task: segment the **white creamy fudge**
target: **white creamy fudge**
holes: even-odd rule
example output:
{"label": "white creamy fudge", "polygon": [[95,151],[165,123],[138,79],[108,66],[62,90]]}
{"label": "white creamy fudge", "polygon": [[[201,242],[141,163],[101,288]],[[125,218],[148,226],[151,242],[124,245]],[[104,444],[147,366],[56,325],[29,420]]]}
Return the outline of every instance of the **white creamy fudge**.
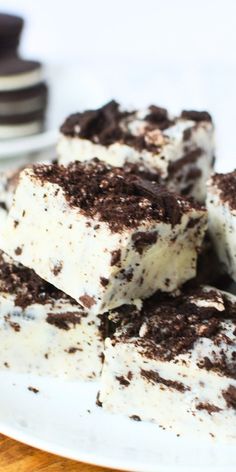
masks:
{"label": "white creamy fudge", "polygon": [[3,236],[3,250],[26,266],[34,269],[37,274],[72,297],[93,313],[101,313],[125,303],[131,303],[137,298],[146,298],[158,290],[173,291],[187,280],[195,276],[197,255],[206,229],[206,213],[203,208],[171,193],[159,185],[145,180],[122,169],[109,166],[97,160],[84,163],[74,162],[67,167],[56,165],[38,165],[21,173],[13,205],[7,219]]}
{"label": "white creamy fudge", "polygon": [[38,277],[33,271],[13,262],[9,257],[1,253],[0,260],[0,369],[10,369],[16,372],[33,373],[40,375],[58,376],[70,379],[82,379],[87,380],[96,379],[100,374],[102,362],[103,338],[103,327],[101,319],[85,312],[82,307],[69,297]]}
{"label": "white creamy fudge", "polygon": [[207,207],[209,215],[209,231],[217,252],[219,258],[229,275],[236,281],[236,171],[226,174],[214,174],[208,183],[207,202]]}
{"label": "white creamy fudge", "polygon": [[167,110],[155,106],[151,106],[145,110],[123,111],[118,103],[113,101],[97,110],[90,110],[69,116],[62,126],[58,145],[59,163],[66,164],[74,160],[84,161],[96,157],[112,165],[117,166],[131,165],[135,166],[137,172],[149,173],[151,178],[155,177],[166,184],[170,189],[187,196],[191,196],[202,202],[205,198],[205,185],[214,165],[214,127],[210,116],[207,112],[185,111],[178,117],[171,117]]}
{"label": "white creamy fudge", "polygon": [[122,413],[136,420],[145,420],[155,422],[162,428],[181,434],[203,433],[223,439],[236,438],[236,297],[208,286],[185,290],[181,295],[165,297],[159,295],[145,302],[141,311],[131,307],[124,307],[112,315],[117,327],[114,335],[105,341],[104,360],[100,392],[98,396],[98,404],[107,410],[116,413]]}

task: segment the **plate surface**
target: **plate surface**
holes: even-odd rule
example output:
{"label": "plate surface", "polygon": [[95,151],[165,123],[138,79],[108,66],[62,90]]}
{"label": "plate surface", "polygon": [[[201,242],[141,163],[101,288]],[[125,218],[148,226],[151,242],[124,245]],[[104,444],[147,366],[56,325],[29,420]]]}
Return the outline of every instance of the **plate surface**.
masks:
{"label": "plate surface", "polygon": [[[15,374],[5,371],[0,373],[0,432],[25,443],[62,456],[93,464],[131,471],[141,472],[236,472],[236,463],[235,444],[224,444],[212,439],[207,440],[178,437],[174,434],[163,431],[156,425],[143,422],[136,422],[122,416],[110,415],[95,405],[96,394],[99,387],[98,383],[67,382],[57,379],[45,378],[29,375]],[[38,393],[29,392],[28,387],[38,388]]]}

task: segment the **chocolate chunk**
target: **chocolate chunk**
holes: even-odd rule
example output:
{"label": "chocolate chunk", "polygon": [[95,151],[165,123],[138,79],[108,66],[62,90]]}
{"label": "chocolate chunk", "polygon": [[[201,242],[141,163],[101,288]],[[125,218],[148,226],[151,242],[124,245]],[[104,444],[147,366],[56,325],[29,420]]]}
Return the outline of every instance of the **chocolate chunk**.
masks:
{"label": "chocolate chunk", "polygon": [[163,130],[171,126],[174,122],[170,120],[169,121],[167,110],[163,108],[153,105],[152,104],[149,108],[150,113],[149,113],[145,116],[145,120],[152,124],[157,126],[159,130]]}
{"label": "chocolate chunk", "polygon": [[207,121],[212,122],[212,118],[210,114],[206,111],[185,110],[184,110],[183,110],[181,114],[181,117],[188,120],[192,120],[198,122],[203,121]]}
{"label": "chocolate chunk", "polygon": [[97,110],[89,110],[82,113],[77,113],[68,117],[64,124],[61,127],[61,132],[66,135],[73,136],[77,135],[82,138],[90,139],[104,145],[108,145],[120,139],[122,135],[121,129],[119,127],[120,119],[124,117],[126,114],[120,112],[118,103],[113,100]]}
{"label": "chocolate chunk", "polygon": [[155,371],[149,370],[149,371],[142,369],[141,370],[141,376],[143,377],[149,382],[154,384],[159,383],[167,387],[177,390],[182,393],[188,390],[190,390],[190,387],[182,383],[177,381],[173,381],[169,379],[165,379],[159,375],[159,373]]}
{"label": "chocolate chunk", "polygon": [[96,300],[92,297],[87,294],[82,295],[84,296],[79,297],[79,299],[83,305],[84,306],[87,308],[91,308],[96,302]]}
{"label": "chocolate chunk", "polygon": [[230,407],[236,410],[236,387],[231,385],[230,385],[227,390],[222,391],[222,395],[224,398],[228,407]]}
{"label": "chocolate chunk", "polygon": [[112,256],[111,259],[111,266],[118,265],[121,259],[121,250],[119,249],[120,250],[116,250],[112,251],[111,256]]}
{"label": "chocolate chunk", "polygon": [[121,385],[125,387],[128,387],[130,384],[130,380],[129,380],[123,376],[116,376],[116,379],[120,384]]}
{"label": "chocolate chunk", "polygon": [[81,351],[81,349],[79,348],[73,347],[71,347],[66,350],[64,351],[70,354],[73,354],[77,352],[77,351]]}
{"label": "chocolate chunk", "polygon": [[67,331],[71,329],[71,327],[75,327],[76,325],[81,323],[81,318],[83,315],[83,313],[75,312],[67,312],[65,313],[48,313],[46,320],[46,322],[58,328],[58,329],[62,329]]}
{"label": "chocolate chunk", "polygon": [[218,187],[220,191],[220,195],[223,202],[226,203],[226,202],[230,205],[231,209],[235,210],[236,208],[236,170],[232,172],[225,174],[215,174],[212,178],[213,184],[217,186]]}
{"label": "chocolate chunk", "polygon": [[22,253],[22,248],[18,247],[15,249],[15,254],[17,255],[21,255]]}
{"label": "chocolate chunk", "polygon": [[96,405],[100,407],[102,407],[102,403],[99,398],[100,392],[97,393],[96,401]]}
{"label": "chocolate chunk", "polygon": [[39,393],[39,389],[35,388],[36,387],[29,386],[28,389],[30,391],[34,393],[34,394],[38,394]]}
{"label": "chocolate chunk", "polygon": [[157,235],[158,235],[157,231],[154,231],[149,233],[147,232],[138,232],[132,235],[132,241],[134,242],[134,246],[138,253],[141,254],[143,253],[144,249],[147,249],[147,247],[156,243],[157,239]]}
{"label": "chocolate chunk", "polygon": [[100,277],[100,281],[102,286],[105,287],[108,285],[109,281],[108,279],[104,277]]}
{"label": "chocolate chunk", "polygon": [[140,422],[141,420],[141,418],[137,415],[131,415],[130,418],[131,419],[135,421]]}
{"label": "chocolate chunk", "polygon": [[168,192],[165,188],[161,186],[156,183],[143,179],[137,178],[134,182],[134,186],[141,195],[146,196],[153,199],[157,208],[159,208],[162,212],[165,219],[170,222],[172,226],[179,224],[182,216],[180,206],[175,194]]}
{"label": "chocolate chunk", "polygon": [[4,210],[4,211],[8,211],[7,207],[5,202],[0,202],[0,208]]}
{"label": "chocolate chunk", "polygon": [[196,409],[199,410],[206,410],[210,416],[213,413],[217,413],[221,411],[222,411],[222,409],[215,405],[208,403],[204,403],[200,402],[200,403],[196,405]]}

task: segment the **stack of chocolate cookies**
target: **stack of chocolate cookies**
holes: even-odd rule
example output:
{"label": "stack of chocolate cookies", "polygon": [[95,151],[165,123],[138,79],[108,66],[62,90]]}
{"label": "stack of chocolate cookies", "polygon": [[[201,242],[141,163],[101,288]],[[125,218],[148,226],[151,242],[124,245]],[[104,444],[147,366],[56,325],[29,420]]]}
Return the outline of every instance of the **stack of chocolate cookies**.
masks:
{"label": "stack of chocolate cookies", "polygon": [[43,128],[47,103],[47,99],[48,91],[47,86],[43,79],[43,71],[41,62],[30,60],[26,60],[20,57],[18,53],[18,47],[23,26],[23,19],[17,16],[5,14],[0,14],[0,139],[7,139],[21,137],[39,133]]}

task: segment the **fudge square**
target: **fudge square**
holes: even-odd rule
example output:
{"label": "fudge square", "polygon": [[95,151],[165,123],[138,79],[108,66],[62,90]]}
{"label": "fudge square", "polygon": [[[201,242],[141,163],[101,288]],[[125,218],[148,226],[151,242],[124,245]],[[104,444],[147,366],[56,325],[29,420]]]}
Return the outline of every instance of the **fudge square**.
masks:
{"label": "fudge square", "polygon": [[105,339],[104,360],[100,392],[98,396],[98,404],[108,411],[124,414],[136,420],[147,420],[157,423],[161,428],[171,430],[178,434],[198,433],[225,438],[236,438],[236,297],[208,286],[185,289],[179,296],[159,295],[145,301],[141,311],[134,307],[121,307],[110,317],[116,327],[113,337]]}
{"label": "fudge square", "polygon": [[219,258],[229,275],[236,281],[236,171],[225,174],[216,174],[212,176],[208,183],[207,198],[207,205],[209,216],[209,231],[217,252]]}
{"label": "fudge square", "polygon": [[74,114],[68,117],[62,126],[58,147],[59,160],[63,165],[75,160],[83,161],[96,157],[115,166],[132,165],[139,172],[150,173],[168,186],[168,188],[186,196],[191,196],[200,201],[204,201],[206,191],[205,184],[212,171],[214,160],[214,128],[211,117],[208,112],[184,111],[177,117],[171,116],[166,109],[154,106],[150,106],[144,110],[124,111],[117,102],[113,101],[98,109]]}
{"label": "fudge square", "polygon": [[0,369],[8,369],[14,372],[31,373],[41,375],[58,376],[64,378],[90,380],[98,378],[101,372],[105,324],[101,318],[93,316],[89,313],[85,312],[83,308],[72,299],[51,285],[39,278],[33,271],[14,262],[10,257],[0,252]]}
{"label": "fudge square", "polygon": [[195,276],[197,255],[206,229],[206,211],[198,204],[194,205],[157,184],[147,181],[120,168],[114,168],[95,159],[84,163],[74,162],[66,167],[55,164],[49,165],[37,165],[22,172],[15,196],[15,200],[8,216],[3,233],[3,245],[6,252],[24,265],[33,269],[37,274],[69,295],[91,312],[97,314],[126,303],[131,303],[136,299],[148,297],[157,290],[173,291],[187,280]]}

